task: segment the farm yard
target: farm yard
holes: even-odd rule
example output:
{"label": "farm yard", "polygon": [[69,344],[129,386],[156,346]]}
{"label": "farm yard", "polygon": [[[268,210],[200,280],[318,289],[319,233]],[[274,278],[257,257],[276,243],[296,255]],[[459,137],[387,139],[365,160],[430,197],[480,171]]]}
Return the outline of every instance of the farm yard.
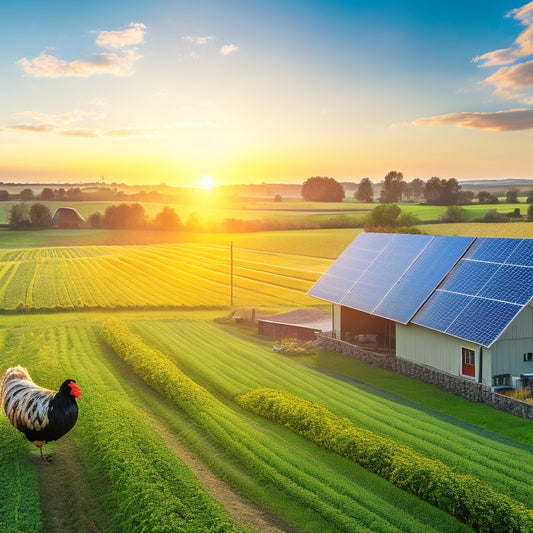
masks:
{"label": "farm yard", "polygon": [[[407,400],[386,371],[377,370],[388,390],[366,380],[355,364],[348,372],[318,373],[310,358],[288,357],[273,351],[271,342],[257,337],[254,331],[229,321],[231,270],[229,242],[233,242],[233,308],[254,307],[261,314],[318,304],[305,293],[360,230],[326,230],[239,235],[195,236],[187,242],[167,235],[162,243],[151,234],[91,231],[16,233],[7,246],[4,232],[0,237],[0,357],[2,369],[18,364],[26,366],[37,383],[54,390],[66,378],[75,378],[82,390],[79,421],[69,434],[45,448],[54,455],[51,466],[41,466],[37,449],[0,417],[0,472],[4,482],[0,491],[1,531],[179,531],[400,532],[533,531],[532,423],[501,412],[486,413],[487,406],[462,402],[462,414],[454,411],[454,399],[433,388],[427,395],[441,400],[441,408]],[[375,469],[332,446],[328,431],[342,427],[365,437],[356,448],[362,456],[370,446],[384,451],[387,444],[404,452],[395,459],[407,465],[410,483],[385,478],[381,462]],[[316,424],[313,438],[249,406],[269,401],[267,412],[282,412],[282,407],[305,415],[308,404],[333,421],[329,429]],[[436,477],[443,470],[463,497],[457,506]],[[405,378],[411,391],[428,387]],[[416,483],[432,488],[424,498]],[[313,362],[318,364],[329,355],[321,352]],[[261,396],[263,390],[276,392],[272,397]]]}

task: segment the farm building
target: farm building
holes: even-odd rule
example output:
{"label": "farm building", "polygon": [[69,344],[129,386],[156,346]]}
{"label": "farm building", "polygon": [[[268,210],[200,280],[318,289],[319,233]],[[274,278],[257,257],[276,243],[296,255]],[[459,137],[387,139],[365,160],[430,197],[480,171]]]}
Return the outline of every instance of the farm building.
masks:
{"label": "farm building", "polygon": [[60,207],[56,209],[56,210],[52,218],[52,226],[57,228],[64,229],[77,229],[81,226],[79,225],[84,223],[84,220],[76,209],[71,207]]}
{"label": "farm building", "polygon": [[330,332],[332,321],[330,312],[316,309],[298,309],[289,312],[258,319],[258,334],[262,336],[276,339],[293,338],[301,340],[314,340],[316,337],[316,332]]}
{"label": "farm building", "polygon": [[333,303],[332,329],[336,338],[357,344],[367,343],[390,350],[397,357],[416,362],[493,387],[518,387],[532,381],[533,373],[533,239],[487,238],[361,233],[349,246],[309,291],[310,295]]}

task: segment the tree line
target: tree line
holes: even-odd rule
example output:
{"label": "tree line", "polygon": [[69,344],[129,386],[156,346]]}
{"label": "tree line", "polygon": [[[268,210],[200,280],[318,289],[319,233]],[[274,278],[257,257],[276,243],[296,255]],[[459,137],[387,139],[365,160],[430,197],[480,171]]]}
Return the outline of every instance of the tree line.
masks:
{"label": "tree line", "polygon": [[[432,177],[424,182],[420,177],[406,183],[402,172],[390,171],[385,177],[382,184],[378,200],[381,204],[397,203],[403,201],[424,202],[428,205],[444,206],[463,205],[471,204],[476,197],[473,191],[464,191],[456,178],[445,179],[437,177]],[[302,199],[309,201],[318,201],[341,202],[345,197],[344,186],[331,177],[311,177],[302,184]],[[359,201],[370,203],[374,203],[374,188],[370,178],[366,177],[359,184],[354,196]],[[482,191],[477,194],[477,200],[481,204],[499,204],[499,197],[487,191]],[[517,203],[520,190],[512,189],[505,194],[507,203]],[[533,191],[529,191],[527,203],[533,203]]]}

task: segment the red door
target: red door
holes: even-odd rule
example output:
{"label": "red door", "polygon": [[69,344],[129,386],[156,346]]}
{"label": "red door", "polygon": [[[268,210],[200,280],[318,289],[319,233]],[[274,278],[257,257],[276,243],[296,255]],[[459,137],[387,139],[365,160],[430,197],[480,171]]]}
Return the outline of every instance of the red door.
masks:
{"label": "red door", "polygon": [[475,378],[476,373],[475,370],[475,351],[467,348],[462,348],[462,367],[461,371],[462,375]]}

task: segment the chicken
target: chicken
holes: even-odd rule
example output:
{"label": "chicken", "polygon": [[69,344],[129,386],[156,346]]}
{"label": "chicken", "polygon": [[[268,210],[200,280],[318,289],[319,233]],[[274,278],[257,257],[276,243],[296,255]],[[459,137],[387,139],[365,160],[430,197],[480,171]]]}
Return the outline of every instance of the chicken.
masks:
{"label": "chicken", "polygon": [[81,397],[80,389],[76,382],[70,379],[63,382],[58,392],[45,389],[40,387],[33,382],[26,369],[20,366],[7,369],[2,382],[1,395],[3,408],[11,424],[26,436],[29,441],[39,448],[43,464],[48,462],[43,454],[42,447],[47,442],[57,440],[68,432],[76,423],[78,416],[78,407],[75,399]]}

